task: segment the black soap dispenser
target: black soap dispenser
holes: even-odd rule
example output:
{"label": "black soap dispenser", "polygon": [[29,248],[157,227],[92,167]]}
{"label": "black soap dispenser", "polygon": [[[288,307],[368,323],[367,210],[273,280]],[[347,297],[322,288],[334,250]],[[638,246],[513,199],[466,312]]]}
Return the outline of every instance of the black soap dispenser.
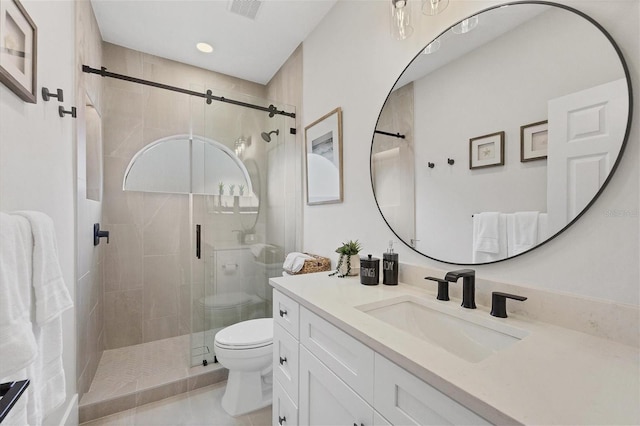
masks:
{"label": "black soap dispenser", "polygon": [[379,285],[379,265],[380,259],[376,258],[373,258],[370,253],[366,258],[362,257],[360,260],[360,280],[361,284],[366,285]]}
{"label": "black soap dispenser", "polygon": [[393,252],[393,241],[389,241],[389,247],[386,253],[383,254],[383,284],[388,285],[398,285],[398,254]]}

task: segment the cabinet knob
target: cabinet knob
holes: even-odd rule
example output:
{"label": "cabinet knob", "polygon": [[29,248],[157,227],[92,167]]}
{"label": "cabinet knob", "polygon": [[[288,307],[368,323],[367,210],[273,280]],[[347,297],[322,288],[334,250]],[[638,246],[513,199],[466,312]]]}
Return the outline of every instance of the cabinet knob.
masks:
{"label": "cabinet knob", "polygon": [[278,419],[278,423],[281,425],[286,422],[286,418],[285,416],[281,417],[279,415]]}
{"label": "cabinet knob", "polygon": [[286,361],[287,363],[287,358],[285,357],[279,357],[279,361],[280,365],[283,365]]}
{"label": "cabinet knob", "polygon": [[279,312],[280,316],[283,317],[286,315],[287,315],[287,311],[285,310],[280,309]]}

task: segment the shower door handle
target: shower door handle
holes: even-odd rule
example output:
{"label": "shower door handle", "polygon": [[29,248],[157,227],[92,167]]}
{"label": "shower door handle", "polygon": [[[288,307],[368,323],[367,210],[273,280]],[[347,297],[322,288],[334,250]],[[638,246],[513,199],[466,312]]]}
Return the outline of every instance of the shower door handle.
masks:
{"label": "shower door handle", "polygon": [[196,257],[197,259],[201,259],[201,225],[197,223],[196,228]]}

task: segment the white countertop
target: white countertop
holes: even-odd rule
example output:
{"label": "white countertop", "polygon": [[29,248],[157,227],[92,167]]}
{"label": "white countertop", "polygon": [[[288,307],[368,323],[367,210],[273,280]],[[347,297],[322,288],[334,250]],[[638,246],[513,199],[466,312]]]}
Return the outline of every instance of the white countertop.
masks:
{"label": "white countertop", "polygon": [[296,276],[272,278],[269,283],[275,288],[362,342],[496,425],[509,423],[582,425],[591,424],[640,424],[640,352],[638,348],[552,325],[511,315],[506,319],[490,317],[488,307],[480,306],[475,310],[463,309],[457,299],[446,302],[435,301],[465,311],[464,315],[509,325],[527,331],[528,335],[520,341],[476,363],[466,361],[436,346],[385,323],[355,308],[360,305],[393,298],[406,294],[435,300],[435,293],[402,283],[397,286],[365,286],[360,284],[359,277],[339,278],[321,272]]}

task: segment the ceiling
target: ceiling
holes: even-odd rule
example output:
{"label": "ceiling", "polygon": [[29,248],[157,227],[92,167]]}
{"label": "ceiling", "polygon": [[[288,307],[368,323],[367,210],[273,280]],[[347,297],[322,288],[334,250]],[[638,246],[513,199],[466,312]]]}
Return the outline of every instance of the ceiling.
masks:
{"label": "ceiling", "polygon": [[[254,20],[230,11],[232,0],[91,0],[103,40],[110,43],[266,85],[295,49],[317,25],[329,11],[337,0],[235,0],[237,5],[244,6],[261,4]],[[206,42],[213,46],[213,52],[208,54],[198,51],[195,46],[199,42]],[[92,64],[98,68],[102,64]]]}
{"label": "ceiling", "polygon": [[441,46],[436,52],[429,54],[418,54],[405,70],[394,86],[395,90],[411,82],[425,77],[426,75],[505,34],[542,13],[549,10],[550,6],[542,6],[538,4],[518,4],[517,7],[503,6],[478,14],[478,26],[467,34],[457,35],[451,31],[447,31],[438,37]]}

